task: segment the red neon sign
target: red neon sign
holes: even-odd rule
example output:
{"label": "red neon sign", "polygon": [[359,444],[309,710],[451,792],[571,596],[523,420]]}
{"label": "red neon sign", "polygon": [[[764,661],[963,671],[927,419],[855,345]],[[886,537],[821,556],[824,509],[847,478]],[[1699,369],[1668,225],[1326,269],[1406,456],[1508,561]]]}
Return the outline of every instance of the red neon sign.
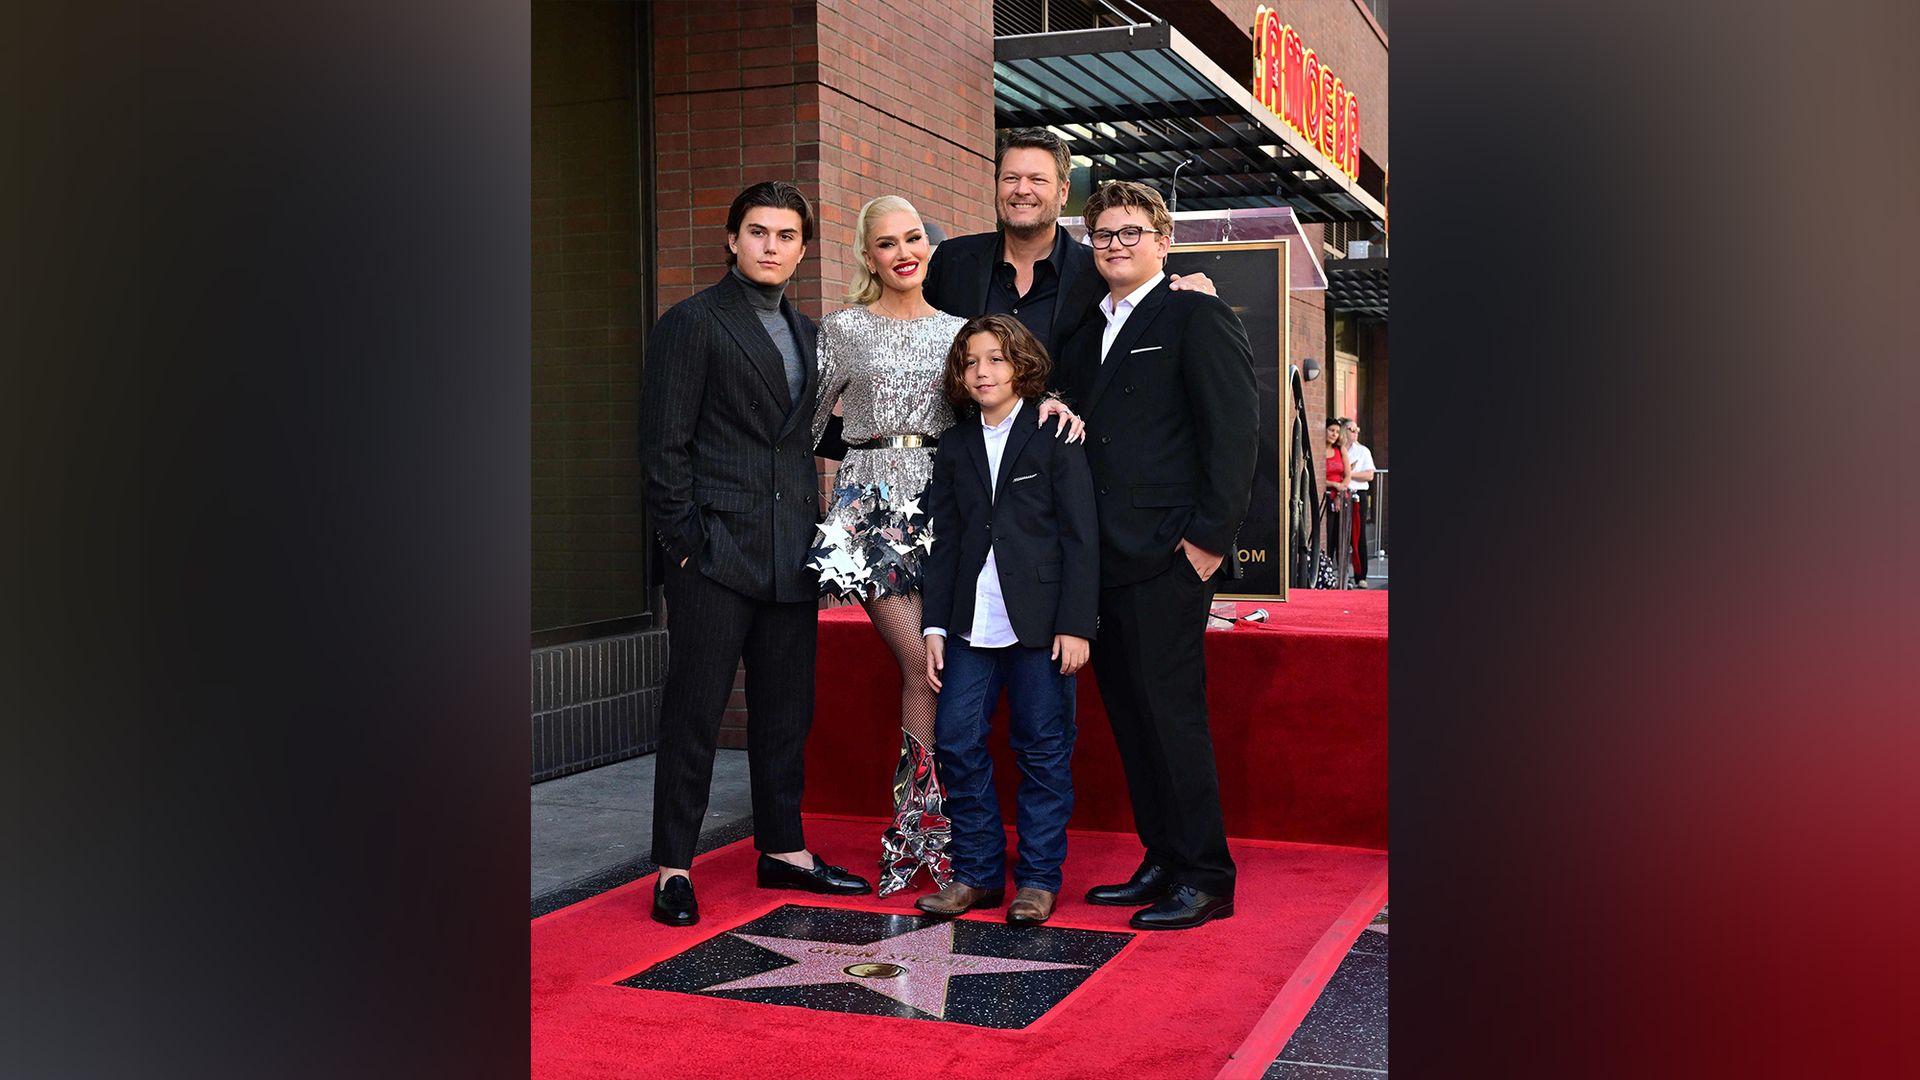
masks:
{"label": "red neon sign", "polygon": [[1345,81],[1324,65],[1313,50],[1305,48],[1299,33],[1289,25],[1283,25],[1277,12],[1263,5],[1257,8],[1252,33],[1254,56],[1252,91],[1257,99],[1353,180],[1358,176],[1360,145],[1360,110],[1357,97],[1346,90]]}

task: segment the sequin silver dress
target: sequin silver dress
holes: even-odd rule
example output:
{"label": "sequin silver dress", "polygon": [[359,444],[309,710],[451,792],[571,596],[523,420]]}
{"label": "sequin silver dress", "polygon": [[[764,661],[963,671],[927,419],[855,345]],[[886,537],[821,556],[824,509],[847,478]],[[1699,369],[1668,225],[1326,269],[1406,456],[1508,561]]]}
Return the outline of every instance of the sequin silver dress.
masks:
{"label": "sequin silver dress", "polygon": [[[828,314],[820,323],[817,354],[822,388],[811,435],[818,446],[837,400],[842,408],[843,439],[851,445],[891,435],[941,436],[955,421],[941,388],[945,357],[965,319],[941,313],[912,320],[893,319],[857,305]],[[934,539],[919,501],[932,474],[933,447],[850,450],[834,477],[831,502],[810,556],[821,575],[821,594],[851,600],[919,592],[922,560]]]}
{"label": "sequin silver dress", "polygon": [[[954,424],[954,415],[941,390],[945,357],[965,320],[944,313],[902,321],[857,306],[829,313],[820,323],[817,352],[822,390],[810,433],[817,447],[838,401],[842,411],[842,437],[851,445],[891,435],[940,436]],[[935,541],[920,499],[932,475],[933,447],[850,449],[833,480],[832,500],[810,556],[821,574],[821,594],[851,600],[914,594],[922,589],[922,560]],[[893,784],[894,819],[881,838],[877,895],[886,896],[905,888],[923,867],[938,889],[951,883],[950,827],[932,750],[903,728]]]}

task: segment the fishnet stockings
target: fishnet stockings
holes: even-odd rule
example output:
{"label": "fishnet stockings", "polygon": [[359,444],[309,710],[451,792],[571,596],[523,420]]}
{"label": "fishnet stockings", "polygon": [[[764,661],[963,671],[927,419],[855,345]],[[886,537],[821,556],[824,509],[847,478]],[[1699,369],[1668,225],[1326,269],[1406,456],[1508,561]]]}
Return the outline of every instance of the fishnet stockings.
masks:
{"label": "fishnet stockings", "polygon": [[895,656],[901,670],[902,681],[901,704],[901,723],[903,728],[931,752],[934,746],[935,721],[937,697],[925,680],[925,650],[921,622],[921,596],[917,592],[904,596],[884,596],[861,601],[872,623]]}

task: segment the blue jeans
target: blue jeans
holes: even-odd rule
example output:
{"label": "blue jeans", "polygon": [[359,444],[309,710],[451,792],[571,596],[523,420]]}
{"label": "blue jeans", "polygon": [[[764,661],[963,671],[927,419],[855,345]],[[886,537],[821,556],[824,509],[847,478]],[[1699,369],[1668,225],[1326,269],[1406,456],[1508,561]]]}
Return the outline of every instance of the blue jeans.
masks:
{"label": "blue jeans", "polygon": [[1071,758],[1075,740],[1075,678],[1059,674],[1059,664],[1044,647],[975,648],[954,635],[945,642],[943,689],[939,695],[936,725],[936,755],[952,829],[949,850],[956,880],[976,888],[1005,887],[1005,837],[987,744],[990,720],[1003,687],[1007,690],[1011,716],[1009,736],[1023,778],[1017,794],[1018,861],[1015,870],[1016,885],[1058,893],[1066,850],[1066,825],[1072,810]]}

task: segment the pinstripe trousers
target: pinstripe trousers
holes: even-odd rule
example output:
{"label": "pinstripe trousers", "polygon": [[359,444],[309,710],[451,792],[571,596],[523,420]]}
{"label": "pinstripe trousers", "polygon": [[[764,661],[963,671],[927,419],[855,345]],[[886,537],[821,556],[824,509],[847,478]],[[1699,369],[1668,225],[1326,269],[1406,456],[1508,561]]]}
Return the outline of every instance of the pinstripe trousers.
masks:
{"label": "pinstripe trousers", "polygon": [[717,738],[738,663],[744,660],[748,714],[749,768],[756,849],[772,853],[805,849],[800,813],[804,774],[804,747],[813,715],[818,606],[814,599],[793,603],[753,600],[705,577],[690,565],[666,567],[669,664],[663,691],[655,778],[653,857],[658,866],[689,868],[708,805]]}

